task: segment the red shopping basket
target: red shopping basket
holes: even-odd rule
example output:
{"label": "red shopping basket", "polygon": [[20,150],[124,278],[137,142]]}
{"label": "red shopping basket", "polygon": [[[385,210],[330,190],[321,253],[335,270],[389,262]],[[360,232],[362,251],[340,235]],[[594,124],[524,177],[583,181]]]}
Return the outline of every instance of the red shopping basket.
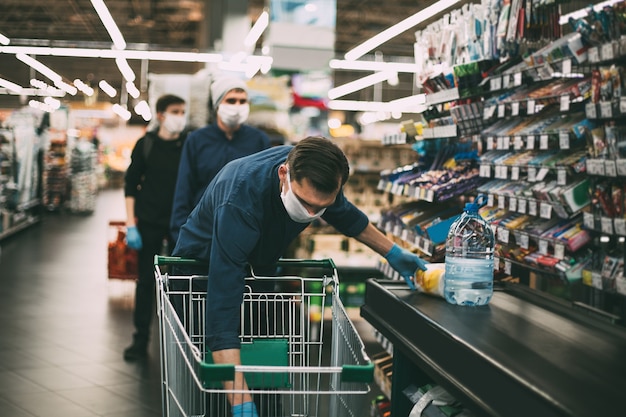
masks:
{"label": "red shopping basket", "polygon": [[129,248],[126,243],[126,223],[123,221],[109,221],[109,228],[108,253],[108,279],[135,280],[138,276],[138,268],[137,251]]}

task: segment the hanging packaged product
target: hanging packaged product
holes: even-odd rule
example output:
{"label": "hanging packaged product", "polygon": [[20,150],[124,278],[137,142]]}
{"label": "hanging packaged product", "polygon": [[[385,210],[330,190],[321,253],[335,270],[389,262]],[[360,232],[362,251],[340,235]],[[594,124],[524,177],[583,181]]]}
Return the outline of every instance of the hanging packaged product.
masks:
{"label": "hanging packaged product", "polygon": [[473,203],[467,203],[463,213],[450,227],[446,241],[444,296],[447,301],[452,304],[475,306],[488,304],[493,293],[494,259],[495,236],[491,227],[487,221],[481,217],[477,210],[487,203],[487,198],[483,193],[476,197]]}

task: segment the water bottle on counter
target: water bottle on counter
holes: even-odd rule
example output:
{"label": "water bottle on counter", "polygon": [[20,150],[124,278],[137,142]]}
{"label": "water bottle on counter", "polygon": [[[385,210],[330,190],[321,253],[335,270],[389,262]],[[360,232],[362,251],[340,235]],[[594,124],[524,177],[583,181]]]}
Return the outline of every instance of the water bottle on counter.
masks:
{"label": "water bottle on counter", "polygon": [[490,300],[493,294],[494,254],[495,238],[491,226],[478,213],[479,208],[485,205],[487,197],[480,193],[472,203],[467,203],[462,214],[450,227],[446,242],[444,289],[444,298],[451,304],[474,306],[486,305]]}

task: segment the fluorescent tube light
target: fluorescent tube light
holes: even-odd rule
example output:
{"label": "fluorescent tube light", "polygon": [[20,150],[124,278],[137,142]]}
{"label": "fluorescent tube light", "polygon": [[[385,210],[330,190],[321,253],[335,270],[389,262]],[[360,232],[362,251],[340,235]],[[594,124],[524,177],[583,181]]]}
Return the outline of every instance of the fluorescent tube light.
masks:
{"label": "fluorescent tube light", "polygon": [[86,95],[90,97],[94,94],[94,90],[88,85],[83,82],[79,79],[75,79],[73,83],[78,89]]}
{"label": "fluorescent tube light", "polygon": [[109,97],[114,98],[117,94],[117,92],[114,87],[112,87],[109,83],[104,80],[100,80],[99,82],[99,86],[102,91],[106,93]]}
{"label": "fluorescent tube light", "polygon": [[62,82],[62,77],[58,74],[43,64],[31,57],[23,53],[16,54],[16,58],[37,71],[51,80],[56,83],[58,82]]}
{"label": "fluorescent tube light", "polygon": [[131,112],[126,109],[117,103],[112,106],[112,111],[122,118],[123,120],[128,121],[131,117]]}
{"label": "fluorescent tube light", "polygon": [[23,90],[21,86],[5,79],[1,78],[0,79],[0,87],[3,87],[18,94],[20,94]]}
{"label": "fluorescent tube light", "polygon": [[337,98],[373,85],[387,80],[393,77],[397,77],[397,73],[393,72],[378,72],[347,83],[338,87],[333,88],[328,91],[328,95],[329,99],[333,100]]}
{"label": "fluorescent tube light", "polygon": [[374,71],[392,71],[406,73],[418,73],[418,65],[411,63],[398,63],[390,62],[368,61],[352,61],[333,59],[329,61],[329,67],[332,69],[351,70]]}
{"label": "fluorescent tube light", "polygon": [[55,81],[55,86],[64,91],[72,95],[72,96],[76,95],[78,91],[77,88],[69,84],[62,81]]}
{"label": "fluorescent tube light", "polygon": [[[2,52],[15,54],[19,53],[46,56],[85,57],[94,58],[117,58],[130,59],[181,62],[190,62],[213,63],[220,62],[224,59],[221,54],[209,53],[161,51],[127,50],[122,51],[110,49],[77,48],[37,47],[25,46],[3,46]],[[268,58],[259,56],[258,58]]]}
{"label": "fluorescent tube light", "polygon": [[329,100],[328,107],[333,110],[353,111],[374,112],[386,112],[419,113],[424,111],[428,107],[424,104],[420,104],[426,99],[421,97],[422,95],[415,95],[387,102],[376,102],[349,100]]}
{"label": "fluorescent tube light", "polygon": [[103,0],[91,0],[91,2],[99,16],[105,28],[109,34],[111,38],[116,49],[121,50],[126,49],[126,42]]}
{"label": "fluorescent tube light", "polygon": [[265,29],[266,29],[269,23],[269,15],[267,11],[263,11],[259,16],[255,23],[244,40],[244,46],[248,48],[254,47]]}
{"label": "fluorescent tube light", "polygon": [[60,108],[61,104],[61,103],[59,100],[49,96],[44,99],[44,103],[48,104],[51,108],[55,109],[55,110]]}
{"label": "fluorescent tube light", "polygon": [[[559,24],[564,25],[568,23],[570,17],[576,19],[585,18],[588,14],[588,10],[589,6],[578,10],[561,16],[559,19]],[[611,6],[617,3],[624,1],[625,0],[609,0],[594,5],[593,8],[594,10],[599,12],[605,7]]]}
{"label": "fluorescent tube light", "polygon": [[361,57],[378,46],[386,42],[394,37],[432,17],[454,6],[462,0],[440,0],[425,8],[411,16],[392,26],[352,49],[344,55],[346,60],[355,60]]}
{"label": "fluorescent tube light", "polygon": [[328,108],[333,110],[354,111],[391,111],[389,103],[385,102],[362,101],[350,100],[330,100],[328,104]]}
{"label": "fluorescent tube light", "polygon": [[136,114],[140,115],[146,121],[150,121],[152,118],[152,114],[150,109],[146,101],[145,100],[141,100],[134,106],[134,110]]}
{"label": "fluorescent tube light", "polygon": [[10,43],[10,39],[4,35],[0,33],[0,44],[5,45],[9,45]]}
{"label": "fluorescent tube light", "polygon": [[132,82],[128,81],[125,86],[128,93],[132,97],[136,99],[137,98],[140,96],[140,92],[137,88]]}
{"label": "fluorescent tube light", "polygon": [[126,81],[132,83],[136,78],[136,77],[132,69],[125,58],[115,58],[115,61],[118,68]]}

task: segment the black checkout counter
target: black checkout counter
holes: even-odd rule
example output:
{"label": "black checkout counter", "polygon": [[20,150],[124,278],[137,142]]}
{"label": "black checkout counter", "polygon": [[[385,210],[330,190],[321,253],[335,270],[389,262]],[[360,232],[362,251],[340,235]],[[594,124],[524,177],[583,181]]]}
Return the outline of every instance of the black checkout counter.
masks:
{"label": "black checkout counter", "polygon": [[496,289],[489,305],[480,307],[454,306],[439,298],[410,291],[403,281],[368,279],[366,287],[365,301],[360,314],[394,345],[391,410],[392,417],[409,416],[413,404],[401,391],[409,385],[439,384],[477,416],[530,417],[568,416],[585,417],[626,416],[626,329],[599,320],[573,308],[569,303],[560,302],[516,284]]}

